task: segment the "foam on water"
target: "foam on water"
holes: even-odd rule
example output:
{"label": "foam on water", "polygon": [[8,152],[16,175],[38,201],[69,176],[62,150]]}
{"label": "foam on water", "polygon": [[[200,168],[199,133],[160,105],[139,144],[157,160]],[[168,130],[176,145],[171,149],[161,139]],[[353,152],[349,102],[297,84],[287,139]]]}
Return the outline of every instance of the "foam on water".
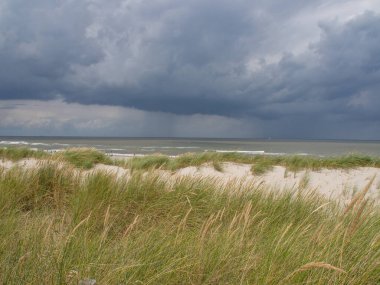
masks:
{"label": "foam on water", "polygon": [[166,155],[179,155],[188,152],[215,152],[228,153],[232,152],[250,155],[315,155],[322,156],[341,155],[353,153],[366,154],[376,156],[380,156],[380,141],[374,141],[365,142],[355,141],[307,141],[297,140],[291,141],[279,140],[217,139],[194,139],[188,138],[184,139],[158,138],[105,138],[69,137],[6,137],[0,137],[0,147],[32,147],[52,152],[70,147],[94,147],[111,155],[118,156],[133,156],[137,154],[143,154],[148,155],[155,152],[159,152]]}
{"label": "foam on water", "polygon": [[245,151],[239,150],[217,150],[214,152],[223,153],[234,153],[249,154],[253,154],[251,155],[258,154],[265,154],[265,151],[260,150],[258,151],[250,151],[246,150],[248,151],[243,150]]}
{"label": "foam on water", "polygon": [[25,141],[0,141],[0,145],[29,145],[29,143]]}

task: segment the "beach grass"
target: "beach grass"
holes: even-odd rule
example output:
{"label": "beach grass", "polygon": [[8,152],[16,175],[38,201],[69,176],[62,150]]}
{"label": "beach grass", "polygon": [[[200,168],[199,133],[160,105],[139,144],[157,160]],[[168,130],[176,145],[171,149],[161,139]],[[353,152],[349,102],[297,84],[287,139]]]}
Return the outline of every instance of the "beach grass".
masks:
{"label": "beach grass", "polygon": [[13,147],[11,148],[0,148],[0,159],[15,161],[16,161],[27,158],[35,158],[39,159],[44,158],[49,156],[49,154],[43,151],[30,149],[31,148],[21,147]]}
{"label": "beach grass", "polygon": [[295,172],[303,170],[319,170],[323,168],[334,169],[348,169],[360,167],[380,167],[380,158],[359,154],[350,154],[342,156],[323,157],[295,155],[270,156],[266,155],[250,155],[238,153],[228,153],[205,152],[201,153],[190,153],[181,155],[174,157],[170,157],[158,154],[154,155],[134,157],[124,161],[118,161],[117,164],[126,168],[142,170],[143,169],[165,169],[174,171],[183,168],[191,166],[199,167],[206,164],[212,165],[216,171],[221,171],[223,162],[239,163],[252,165],[251,170],[254,175],[262,175],[269,171],[275,166],[284,166],[288,171]]}
{"label": "beach grass", "polygon": [[230,162],[249,163],[252,161],[252,157],[236,153],[228,153],[206,152],[202,153],[188,153],[184,154],[174,157],[170,157],[163,155],[158,154],[154,155],[134,157],[130,159],[126,162],[117,162],[122,166],[133,169],[165,169],[174,171],[183,168],[191,166],[199,167],[205,164],[211,164],[216,170],[221,171],[222,167],[221,162]]}
{"label": "beach grass", "polygon": [[100,163],[112,165],[113,163],[112,159],[102,152],[94,148],[70,148],[57,152],[51,153],[40,150],[36,150],[28,148],[22,147],[13,147],[11,148],[0,148],[0,159],[6,160],[17,161],[29,158],[50,160],[63,161],[68,163],[78,168],[87,169],[92,168],[95,164]]}
{"label": "beach grass", "polygon": [[23,148],[0,148],[0,158],[15,161],[27,158],[48,159],[65,161],[79,168],[86,169],[92,168],[95,164],[100,163],[110,165],[115,165],[134,170],[139,170],[162,169],[174,171],[183,168],[192,166],[199,167],[206,164],[211,165],[216,171],[223,171],[223,162],[250,164],[253,175],[262,175],[269,171],[275,166],[284,166],[288,171],[295,172],[302,170],[319,170],[323,168],[334,169],[347,169],[361,167],[380,167],[380,157],[373,157],[361,154],[349,154],[341,156],[321,157],[309,155],[283,155],[279,156],[265,155],[249,155],[235,152],[227,153],[210,152],[194,153],[188,153],[173,157],[160,154],[141,156],[136,156],[125,159],[114,159],[103,152],[93,148],[69,148],[55,153],[51,153]]}
{"label": "beach grass", "polygon": [[62,160],[67,162],[79,168],[86,169],[90,169],[96,164],[100,163],[105,164],[113,164],[112,160],[104,153],[94,148],[71,148],[63,151],[54,153],[53,158],[54,159]]}
{"label": "beach grass", "polygon": [[269,170],[275,165],[284,166],[289,171],[297,172],[298,171],[307,169],[312,170],[319,170],[323,168],[332,169],[347,169],[361,167],[380,167],[380,157],[374,157],[358,154],[349,154],[342,156],[321,157],[313,156],[287,155],[281,156],[268,156],[262,155],[253,157],[252,168],[252,172],[255,174],[262,174]]}
{"label": "beach grass", "polygon": [[0,284],[78,284],[79,280],[95,279],[98,284],[352,284],[380,284],[380,210],[364,197],[370,185],[358,192],[349,205],[338,205],[309,191],[290,192],[272,191],[253,184],[245,184],[238,181],[225,184],[220,184],[213,180],[187,177],[167,179],[154,170],[142,171],[135,169],[130,177],[121,178],[99,171],[88,173],[69,165],[63,165],[55,161],[44,161],[33,169],[14,167],[0,172]]}

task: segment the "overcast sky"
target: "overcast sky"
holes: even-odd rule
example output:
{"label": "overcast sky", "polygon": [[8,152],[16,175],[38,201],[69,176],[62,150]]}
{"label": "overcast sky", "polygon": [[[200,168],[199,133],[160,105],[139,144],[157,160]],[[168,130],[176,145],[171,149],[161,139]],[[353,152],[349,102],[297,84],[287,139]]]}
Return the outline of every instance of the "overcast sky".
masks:
{"label": "overcast sky", "polygon": [[222,137],[337,139],[380,139],[380,0],[281,0],[187,0],[0,0],[0,135],[46,135]]}

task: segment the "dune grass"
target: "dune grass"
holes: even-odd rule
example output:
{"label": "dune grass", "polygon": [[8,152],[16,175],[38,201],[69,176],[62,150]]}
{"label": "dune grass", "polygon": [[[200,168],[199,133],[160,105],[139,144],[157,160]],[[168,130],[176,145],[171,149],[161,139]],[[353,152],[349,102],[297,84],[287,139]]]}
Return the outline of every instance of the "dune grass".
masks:
{"label": "dune grass", "polygon": [[0,171],[0,284],[78,284],[79,279],[94,278],[98,284],[352,284],[380,284],[380,211],[365,198],[367,188],[358,193],[350,204],[343,208],[312,193],[305,191],[294,193],[269,192],[265,189],[236,182],[224,186],[207,179],[186,178],[170,181],[161,177],[154,171],[143,172],[136,170],[129,179],[117,179],[112,175],[101,172],[82,174],[74,168],[47,161],[35,169],[14,168]]}
{"label": "dune grass", "polygon": [[215,152],[189,153],[173,157],[160,154],[134,157],[124,160],[112,159],[104,153],[94,148],[71,148],[52,154],[41,151],[37,151],[25,148],[0,148],[0,158],[7,159],[15,161],[26,158],[41,158],[65,161],[79,168],[88,169],[92,168],[95,164],[100,163],[111,165],[115,165],[135,170],[163,169],[172,171],[191,166],[199,167],[206,164],[211,165],[216,171],[223,171],[223,162],[228,162],[248,164],[252,165],[251,169],[253,174],[257,175],[261,175],[272,169],[276,165],[284,166],[289,171],[295,172],[306,169],[313,170],[318,170],[323,168],[338,169],[345,169],[359,167],[380,167],[380,157],[374,157],[358,154],[350,154],[342,156],[324,157],[292,155],[277,156],[257,155],[249,155],[238,153],[221,153]]}
{"label": "dune grass", "polygon": [[252,165],[252,173],[256,175],[261,175],[269,171],[275,166],[284,166],[289,171],[295,172],[306,169],[313,170],[318,170],[323,168],[338,169],[346,169],[358,167],[380,167],[380,158],[367,156],[359,154],[351,154],[343,156],[331,157],[302,156],[296,155],[273,156],[261,155],[248,155],[237,153],[227,153],[206,152],[202,153],[191,153],[182,155],[175,157],[169,157],[162,155],[145,156],[139,157],[134,157],[125,162],[119,162],[119,165],[133,169],[159,169],[175,170],[190,166],[194,166],[198,167],[208,163],[218,171],[223,171],[222,162],[230,162],[248,164]]}
{"label": "dune grass", "polygon": [[133,169],[141,170],[142,169],[165,169],[174,171],[175,170],[191,166],[195,166],[198,167],[204,164],[210,164],[218,171],[222,171],[222,162],[233,162],[248,163],[252,161],[252,157],[247,156],[236,153],[225,153],[207,152],[202,153],[189,153],[185,154],[175,157],[170,157],[163,155],[155,155],[138,157],[134,157],[125,162],[117,162],[122,166]]}
{"label": "dune grass", "polygon": [[280,165],[286,167],[290,171],[294,172],[306,169],[317,170],[324,168],[333,169],[346,169],[358,167],[380,167],[380,157],[373,157],[357,154],[350,154],[345,156],[327,157],[305,156],[290,156],[267,156],[263,155],[254,157],[252,163],[252,172],[255,174],[262,174],[269,170],[276,165]]}
{"label": "dune grass", "polygon": [[53,158],[60,159],[69,163],[76,167],[84,169],[88,169],[92,168],[95,164],[99,163],[108,164],[113,164],[112,160],[108,157],[105,153],[101,152],[94,148],[73,148],[62,151],[63,152],[58,152],[53,155]]}
{"label": "dune grass", "polygon": [[0,148],[0,159],[5,159],[13,161],[16,161],[27,158],[36,158],[38,159],[48,157],[48,155],[46,152],[35,150],[33,150],[29,148],[22,147],[18,148],[14,147],[15,148]]}
{"label": "dune grass", "polygon": [[95,164],[99,163],[108,164],[113,164],[113,160],[104,153],[94,148],[69,148],[59,152],[51,153],[46,152],[39,150],[35,150],[27,148],[19,148],[15,147],[13,148],[0,148],[0,158],[13,161],[17,161],[23,159],[30,158],[50,160],[54,160],[63,161],[68,163],[78,168],[84,169],[88,169],[92,168]]}

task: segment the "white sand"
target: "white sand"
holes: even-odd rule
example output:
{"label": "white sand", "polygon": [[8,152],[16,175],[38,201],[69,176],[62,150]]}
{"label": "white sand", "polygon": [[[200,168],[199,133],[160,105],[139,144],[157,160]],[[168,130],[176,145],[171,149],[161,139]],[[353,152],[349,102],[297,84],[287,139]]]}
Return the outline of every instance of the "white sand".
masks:
{"label": "white sand", "polygon": [[[374,182],[371,186],[368,196],[380,202],[380,168],[363,167],[349,170],[329,169],[323,169],[319,171],[312,171],[306,170],[295,173],[291,172],[287,172],[285,168],[281,166],[276,166],[270,171],[261,176],[253,176],[250,170],[251,165],[231,163],[223,163],[223,172],[216,171],[211,165],[206,165],[199,167],[188,167],[180,169],[173,173],[165,170],[158,170],[165,180],[172,178],[176,179],[187,176],[203,178],[207,177],[221,183],[228,183],[235,180],[245,181],[251,183],[268,187],[274,190],[279,190],[292,189],[297,190],[304,186],[305,188],[314,190],[329,198],[344,201],[350,200],[355,192],[364,188],[373,176],[376,176]],[[105,171],[118,177],[130,177],[130,171],[121,167],[99,164],[90,170],[84,171],[86,173],[90,173],[94,171]],[[0,160],[0,166],[6,170],[16,165],[28,168],[35,168],[42,162],[35,159],[26,159],[18,162]]]}

